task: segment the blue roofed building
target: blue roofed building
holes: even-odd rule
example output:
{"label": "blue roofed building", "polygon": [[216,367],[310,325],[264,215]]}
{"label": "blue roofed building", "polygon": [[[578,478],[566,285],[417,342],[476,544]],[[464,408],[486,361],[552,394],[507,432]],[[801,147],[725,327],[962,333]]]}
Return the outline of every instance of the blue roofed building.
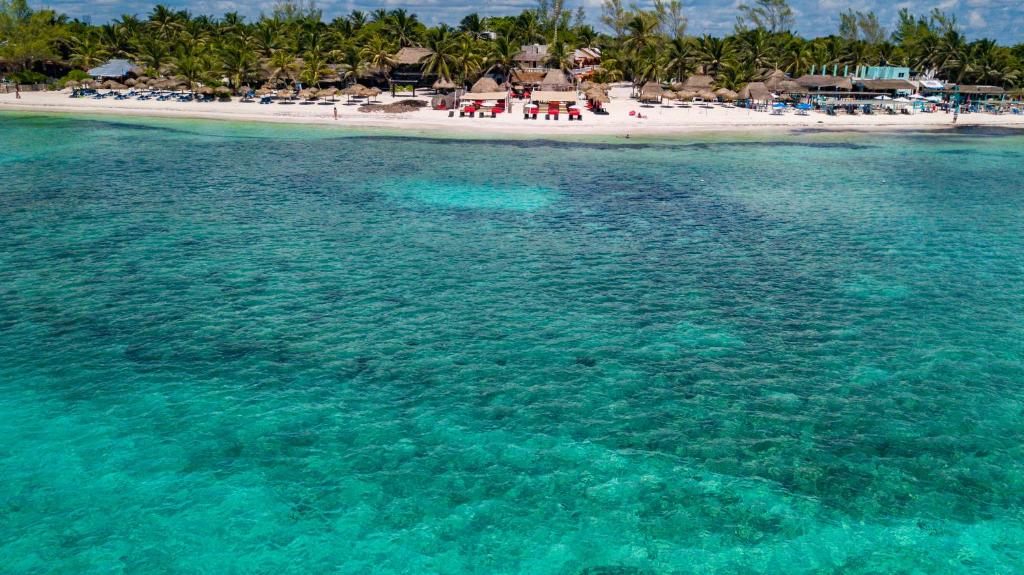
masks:
{"label": "blue roofed building", "polygon": [[131,61],[123,59],[112,59],[99,66],[88,70],[87,73],[94,78],[123,78],[132,75],[142,75],[142,69],[134,65]]}

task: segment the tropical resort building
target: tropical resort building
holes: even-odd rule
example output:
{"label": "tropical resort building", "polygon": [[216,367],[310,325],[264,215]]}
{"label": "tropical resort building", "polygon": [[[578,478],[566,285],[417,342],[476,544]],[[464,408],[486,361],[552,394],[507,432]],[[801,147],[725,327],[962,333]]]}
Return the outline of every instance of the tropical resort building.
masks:
{"label": "tropical resort building", "polygon": [[858,66],[854,75],[859,79],[868,80],[910,80],[911,76],[911,71],[909,67],[879,66]]}
{"label": "tropical resort building", "polygon": [[390,74],[388,87],[394,96],[398,86],[412,86],[414,95],[417,88],[431,88],[439,79],[435,74],[424,74],[424,60],[434,53],[430,49],[421,47],[403,47],[394,56],[395,65]]}
{"label": "tropical resort building", "polygon": [[95,79],[100,80],[110,79],[123,80],[130,76],[139,76],[143,74],[143,70],[130,61],[125,59],[111,59],[101,65],[87,71],[87,74]]}

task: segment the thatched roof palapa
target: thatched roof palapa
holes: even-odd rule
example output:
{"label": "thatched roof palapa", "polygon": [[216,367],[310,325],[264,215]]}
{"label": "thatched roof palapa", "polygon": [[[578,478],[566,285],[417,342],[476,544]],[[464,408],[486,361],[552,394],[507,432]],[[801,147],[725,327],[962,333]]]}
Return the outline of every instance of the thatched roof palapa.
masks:
{"label": "thatched roof palapa", "polygon": [[717,101],[718,97],[717,94],[709,89],[705,89],[697,92],[699,97],[706,101]]}
{"label": "thatched roof palapa", "polygon": [[573,84],[562,70],[554,69],[549,70],[540,84],[540,91],[567,91],[573,89]]}
{"label": "thatched roof palapa", "polygon": [[420,64],[429,56],[433,54],[433,51],[427,48],[417,47],[403,47],[394,56],[395,63],[400,66],[404,65],[411,66]]}
{"label": "thatched roof palapa", "polygon": [[660,83],[651,81],[644,84],[641,88],[639,98],[642,101],[655,101],[660,99],[662,95],[662,88]]}
{"label": "thatched roof palapa", "polygon": [[680,89],[698,92],[704,89],[711,89],[714,83],[714,79],[708,75],[692,75],[685,80],[680,88]]}
{"label": "thatched roof palapa", "polygon": [[575,91],[549,91],[539,90],[531,94],[531,99],[540,102],[575,102],[577,99]]}
{"label": "thatched roof palapa", "polygon": [[690,90],[683,89],[676,91],[676,99],[680,101],[691,101],[697,96],[697,92]]}
{"label": "thatched roof palapa", "polygon": [[742,88],[739,94],[740,99],[746,100],[763,101],[767,102],[773,100],[771,92],[763,82],[751,82]]}
{"label": "thatched roof palapa", "polygon": [[503,91],[496,81],[489,77],[484,76],[474,83],[469,92],[478,93],[490,93]]}
{"label": "thatched roof palapa", "polygon": [[853,86],[852,81],[847,77],[824,75],[812,75],[808,74],[797,78],[795,81],[805,88],[819,90],[825,88],[830,88],[836,90],[852,90]]}
{"label": "thatched roof palapa", "polygon": [[432,87],[435,90],[451,90],[456,88],[456,85],[450,80],[446,78],[440,78],[436,81],[435,81]]}
{"label": "thatched roof palapa", "polygon": [[714,92],[718,97],[725,101],[731,102],[737,100],[740,96],[735,92],[726,88],[720,88]]}

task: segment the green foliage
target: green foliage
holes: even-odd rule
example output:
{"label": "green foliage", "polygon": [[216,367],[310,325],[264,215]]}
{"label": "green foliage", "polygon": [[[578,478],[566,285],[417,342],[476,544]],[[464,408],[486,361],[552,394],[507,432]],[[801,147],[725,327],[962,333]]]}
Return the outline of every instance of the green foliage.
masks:
{"label": "green foliage", "polygon": [[73,81],[79,82],[90,79],[90,77],[85,71],[74,69],[58,80],[57,85],[58,89],[63,89],[68,82]]}
{"label": "green foliage", "polygon": [[29,70],[24,70],[14,73],[9,76],[14,83],[23,85],[34,84],[42,84],[47,81],[47,77],[43,74]]}
{"label": "green foliage", "polygon": [[806,40],[793,34],[794,13],[785,0],[747,0],[738,6],[736,30],[726,37],[686,37],[687,15],[681,0],[654,0],[634,3],[623,0],[603,0],[600,6],[601,32],[586,24],[578,2],[538,0],[532,8],[504,16],[467,15],[455,29],[444,24],[428,27],[407,10],[355,11],[326,23],[313,0],[280,0],[270,13],[250,23],[234,11],[217,17],[199,16],[158,4],[142,18],[129,15],[94,27],[45,10],[32,10],[24,0],[0,0],[0,56],[16,71],[39,69],[42,62],[55,61],[83,71],[113,57],[127,57],[146,69],[146,76],[182,76],[187,83],[226,84],[233,89],[258,83],[315,85],[336,76],[347,82],[365,81],[371,76],[386,79],[398,65],[396,54],[402,47],[423,46],[431,51],[420,63],[426,72],[467,86],[486,73],[509,78],[518,67],[516,56],[525,44],[539,43],[548,45],[546,66],[573,69],[576,48],[600,47],[603,61],[593,77],[599,81],[680,81],[695,73],[711,74],[718,85],[733,88],[779,68],[796,77],[816,70],[881,64],[904,65],[955,82],[999,84],[1012,89],[1024,85],[1024,45],[1006,47],[984,39],[968,41],[953,17],[937,9],[919,16],[903,9],[890,36],[873,13],[849,10],[842,14],[837,35]]}

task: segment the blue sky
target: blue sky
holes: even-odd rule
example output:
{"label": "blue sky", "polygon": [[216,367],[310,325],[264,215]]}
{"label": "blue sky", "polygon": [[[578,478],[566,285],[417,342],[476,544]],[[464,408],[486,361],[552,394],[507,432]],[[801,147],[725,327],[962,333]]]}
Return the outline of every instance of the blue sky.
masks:
{"label": "blue sky", "polygon": [[[970,38],[988,37],[1012,44],[1024,42],[1024,0],[862,0],[856,3],[845,0],[790,0],[795,12],[798,31],[807,36],[824,35],[836,30],[839,13],[849,8],[874,10],[890,31],[899,8],[906,7],[917,13],[929,12],[934,6],[955,14]],[[355,9],[368,10],[383,6],[390,9],[402,7],[418,14],[425,22],[433,24],[442,21],[455,24],[466,14],[475,11],[483,15],[513,14],[535,5],[535,0],[489,0],[473,2],[465,0],[319,0],[317,4],[328,19]],[[126,13],[143,16],[149,12],[155,2],[148,0],[51,0],[44,5],[76,17],[89,17],[93,23],[102,23]],[[707,33],[720,34],[732,28],[738,2],[727,0],[685,0],[684,4],[690,23],[689,31],[694,34]],[[274,0],[164,0],[164,4],[174,8],[185,8],[195,13],[219,15],[229,11],[236,11],[251,18],[271,9]],[[571,6],[583,5],[587,10],[589,19],[596,23],[600,10],[600,0],[565,0]]]}

